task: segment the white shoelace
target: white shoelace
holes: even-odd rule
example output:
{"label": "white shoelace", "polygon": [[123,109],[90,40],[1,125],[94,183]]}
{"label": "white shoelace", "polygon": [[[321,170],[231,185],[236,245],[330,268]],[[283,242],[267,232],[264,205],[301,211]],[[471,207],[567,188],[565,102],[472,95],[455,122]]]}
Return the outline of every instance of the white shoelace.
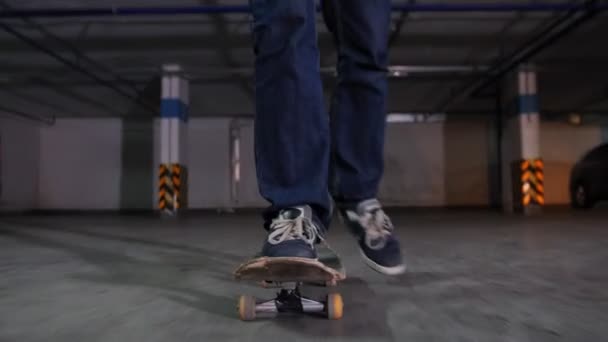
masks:
{"label": "white shoelace", "polygon": [[277,218],[271,223],[270,228],[271,232],[268,237],[268,243],[275,245],[281,243],[287,240],[292,240],[299,239],[304,241],[310,245],[313,245],[318,237],[320,238],[318,227],[309,220],[301,216],[294,219]]}
{"label": "white shoelace", "polygon": [[374,210],[365,212],[363,216],[359,217],[359,222],[365,230],[365,242],[368,247],[375,250],[379,250],[385,246],[388,237],[391,235],[394,228],[390,219],[381,208]]}

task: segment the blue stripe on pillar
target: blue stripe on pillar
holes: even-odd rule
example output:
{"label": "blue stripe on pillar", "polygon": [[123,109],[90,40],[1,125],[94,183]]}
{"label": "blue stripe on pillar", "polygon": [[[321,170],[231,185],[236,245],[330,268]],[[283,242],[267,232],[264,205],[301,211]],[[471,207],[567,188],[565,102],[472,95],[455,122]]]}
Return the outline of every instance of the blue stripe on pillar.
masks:
{"label": "blue stripe on pillar", "polygon": [[161,118],[179,118],[187,122],[188,116],[188,106],[179,99],[163,99],[161,102]]}
{"label": "blue stripe on pillar", "polygon": [[520,95],[519,98],[519,108],[520,114],[524,114],[537,113],[539,112],[538,100],[537,95]]}

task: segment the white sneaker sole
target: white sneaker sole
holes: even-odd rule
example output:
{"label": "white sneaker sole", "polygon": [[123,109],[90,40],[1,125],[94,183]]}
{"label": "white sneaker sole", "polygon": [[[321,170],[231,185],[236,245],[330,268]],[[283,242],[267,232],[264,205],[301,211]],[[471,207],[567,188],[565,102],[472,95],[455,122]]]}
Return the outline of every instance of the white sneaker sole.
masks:
{"label": "white sneaker sole", "polygon": [[376,271],[383,274],[388,275],[394,276],[404,274],[407,268],[405,264],[397,265],[399,266],[388,267],[382,266],[373,261],[366,256],[363,250],[359,249],[361,256],[366,264],[371,268]]}

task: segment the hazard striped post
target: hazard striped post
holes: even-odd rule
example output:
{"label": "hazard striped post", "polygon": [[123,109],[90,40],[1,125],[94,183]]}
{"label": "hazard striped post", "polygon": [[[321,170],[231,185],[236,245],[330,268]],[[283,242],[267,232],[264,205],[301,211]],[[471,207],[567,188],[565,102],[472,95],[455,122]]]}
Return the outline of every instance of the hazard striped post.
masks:
{"label": "hazard striped post", "polygon": [[514,91],[511,121],[505,134],[507,147],[511,154],[504,157],[509,158],[507,165],[511,165],[510,180],[512,191],[512,198],[508,203],[510,211],[521,212],[528,214],[538,212],[545,203],[544,172],[544,163],[540,155],[540,119],[537,86],[537,74],[533,66],[523,65],[513,74],[511,86]]}
{"label": "hazard striped post", "polygon": [[160,132],[160,149],[161,153],[158,177],[158,209],[164,214],[174,216],[180,211],[187,208],[187,180],[186,127],[188,120],[189,94],[189,83],[183,76],[181,67],[177,65],[165,65],[163,69]]}
{"label": "hazard striped post", "polygon": [[544,164],[542,159],[531,159],[529,160],[522,160],[519,167],[520,181],[518,185],[520,188],[519,198],[521,199],[521,205],[524,209],[533,205],[542,206],[545,204],[544,193]]}

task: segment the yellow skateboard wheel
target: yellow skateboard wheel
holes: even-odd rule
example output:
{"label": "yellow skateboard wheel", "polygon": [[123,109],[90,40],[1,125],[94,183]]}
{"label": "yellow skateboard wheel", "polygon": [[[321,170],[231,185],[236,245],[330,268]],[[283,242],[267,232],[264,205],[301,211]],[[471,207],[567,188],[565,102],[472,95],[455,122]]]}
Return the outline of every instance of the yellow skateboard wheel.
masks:
{"label": "yellow skateboard wheel", "polygon": [[332,293],[327,296],[327,315],[329,319],[334,320],[340,320],[343,316],[343,300],[341,295],[337,293]]}
{"label": "yellow skateboard wheel", "polygon": [[239,299],[238,310],[239,314],[239,318],[244,321],[251,321],[255,320],[256,316],[256,301],[255,297],[243,295]]}

